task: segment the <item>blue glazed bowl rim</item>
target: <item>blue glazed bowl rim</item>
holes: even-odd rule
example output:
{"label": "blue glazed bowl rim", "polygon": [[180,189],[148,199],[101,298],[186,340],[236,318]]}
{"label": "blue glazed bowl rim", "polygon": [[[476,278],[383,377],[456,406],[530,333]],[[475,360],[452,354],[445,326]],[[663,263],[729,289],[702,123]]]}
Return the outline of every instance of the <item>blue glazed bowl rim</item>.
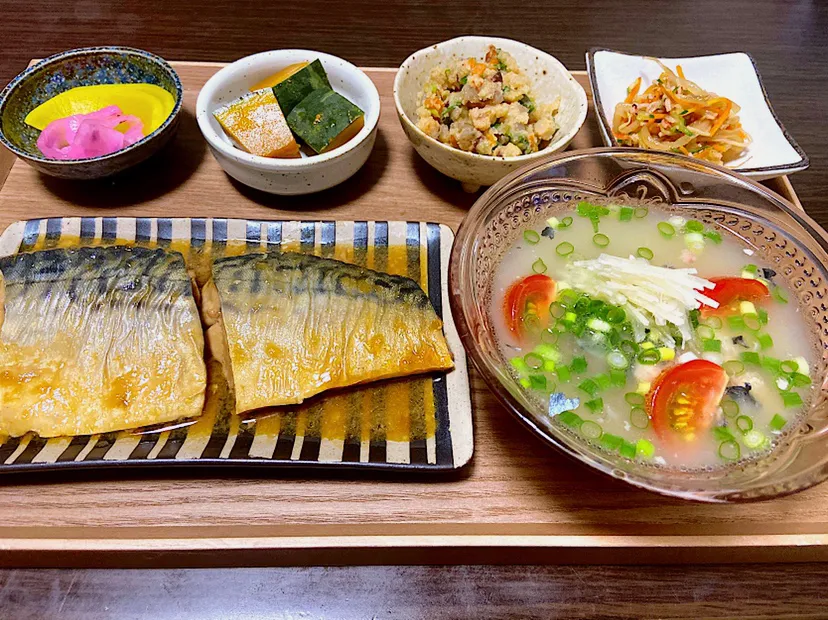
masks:
{"label": "blue glazed bowl rim", "polygon": [[22,150],[10,141],[5,135],[0,121],[0,143],[21,158],[32,161],[54,165],[72,165],[104,161],[115,158],[138,148],[161,135],[174,121],[179,114],[183,101],[183,88],[178,74],[168,62],[161,57],[141,49],[124,46],[94,46],[63,51],[48,57],[29,67],[14,78],[0,93],[0,120],[11,93],[15,90],[37,71],[48,65],[60,60],[100,53],[118,53],[144,57],[158,65],[170,75],[175,86],[175,103],[173,109],[165,121],[154,131],[140,140],[125,148],[106,155],[90,158],[66,160],[52,159],[32,154]]}

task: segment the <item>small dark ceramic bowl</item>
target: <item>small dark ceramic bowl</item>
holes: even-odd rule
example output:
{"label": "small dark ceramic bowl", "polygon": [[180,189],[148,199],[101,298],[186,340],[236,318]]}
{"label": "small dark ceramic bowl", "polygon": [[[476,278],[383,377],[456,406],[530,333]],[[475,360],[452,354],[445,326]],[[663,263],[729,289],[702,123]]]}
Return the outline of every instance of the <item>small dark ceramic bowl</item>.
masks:
{"label": "small dark ceramic bowl", "polygon": [[[0,142],[19,157],[43,173],[57,177],[73,179],[94,179],[113,175],[149,158],[169,141],[177,130],[183,92],[179,77],[170,65],[161,58],[148,52],[128,47],[110,46],[75,49],[54,55],[36,64],[14,78],[0,94]],[[65,91],[78,86],[112,83],[149,83],[162,87],[173,95],[175,104],[170,115],[156,131],[124,149],[101,157],[72,160],[55,160],[44,157],[37,147],[36,142],[40,132],[24,122],[28,113],[40,104]]]}

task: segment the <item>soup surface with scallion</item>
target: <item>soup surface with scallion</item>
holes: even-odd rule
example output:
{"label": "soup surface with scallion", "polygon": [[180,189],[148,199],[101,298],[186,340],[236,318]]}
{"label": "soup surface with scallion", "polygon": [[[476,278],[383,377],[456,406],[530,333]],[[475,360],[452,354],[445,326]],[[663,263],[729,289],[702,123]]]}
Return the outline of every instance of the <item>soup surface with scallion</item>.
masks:
{"label": "soup surface with scallion", "polygon": [[767,452],[801,414],[811,398],[813,352],[805,320],[781,277],[736,235],[653,205],[604,205],[581,201],[567,214],[523,231],[523,236],[504,255],[496,271],[490,312],[501,351],[529,398],[541,402],[550,422],[606,451],[632,459],[675,468],[705,468],[723,466]]}

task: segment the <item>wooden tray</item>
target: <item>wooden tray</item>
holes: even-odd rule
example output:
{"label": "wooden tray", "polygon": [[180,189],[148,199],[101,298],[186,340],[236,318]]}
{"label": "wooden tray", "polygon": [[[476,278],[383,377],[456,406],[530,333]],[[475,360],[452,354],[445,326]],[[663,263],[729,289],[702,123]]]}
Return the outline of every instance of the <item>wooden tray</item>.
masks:
{"label": "wooden tray", "polygon": [[[828,484],[775,501],[745,505],[703,505],[665,498],[604,477],[557,454],[527,433],[497,402],[475,372],[471,372],[476,454],[471,465],[452,479],[435,482],[395,477],[284,474],[277,478],[272,472],[174,477],[175,473],[141,474],[124,480],[124,474],[47,474],[0,478],[0,565],[145,566],[200,565],[398,563],[723,562],[828,560]],[[367,70],[379,88],[383,108],[376,147],[365,167],[345,184],[316,196],[288,198],[266,195],[239,186],[225,176],[207,151],[192,114],[198,89],[222,65],[175,63],[185,87],[185,107],[180,134],[167,150],[125,178],[94,183],[70,183],[43,177],[24,164],[5,158],[5,169],[12,168],[0,193],[0,229],[21,218],[78,215],[237,217],[261,219],[401,219],[438,221],[455,229],[476,197],[429,167],[413,151],[398,124],[392,98],[393,69]],[[580,149],[600,144],[593,113],[572,145]],[[783,178],[768,184],[796,204],[790,184]],[[588,88],[584,73],[576,77]]]}
{"label": "wooden tray", "polygon": [[240,253],[266,247],[349,260],[368,267],[405,274],[419,282],[444,324],[444,331],[456,363],[453,371],[370,384],[339,393],[333,392],[309,400],[299,407],[276,408],[268,414],[245,418],[233,415],[219,404],[225,389],[208,389],[204,415],[192,421],[112,433],[44,439],[29,434],[0,442],[0,473],[36,470],[143,467],[310,467],[376,469],[428,472],[451,471],[467,464],[473,452],[472,418],[465,353],[448,307],[447,262],[454,236],[450,229],[437,223],[388,221],[270,221],[217,218],[175,218],[71,217],[26,220],[14,223],[0,235],[0,256],[47,248],[137,242],[147,246],[171,247],[187,255],[190,250]]}

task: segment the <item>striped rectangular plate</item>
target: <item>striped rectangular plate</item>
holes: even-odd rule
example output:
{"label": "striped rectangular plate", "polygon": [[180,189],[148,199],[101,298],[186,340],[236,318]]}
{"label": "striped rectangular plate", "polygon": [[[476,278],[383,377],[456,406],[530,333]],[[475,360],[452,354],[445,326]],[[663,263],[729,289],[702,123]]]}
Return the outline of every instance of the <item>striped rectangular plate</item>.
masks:
{"label": "striped rectangular plate", "polygon": [[426,222],[272,221],[196,218],[88,218],[39,219],[13,223],[0,237],[0,255],[53,247],[134,242],[168,247],[186,253],[192,249],[227,253],[271,247],[335,258],[383,271],[407,275],[421,284],[441,318],[457,366],[450,372],[374,384],[316,398],[298,407],[276,409],[271,415],[248,419],[226,413],[207,414],[192,422],[165,427],[88,436],[45,439],[29,436],[8,439],[0,445],[0,472],[81,467],[144,466],[326,466],[412,470],[454,470],[469,462],[473,449],[472,419],[466,359],[448,306],[447,269],[453,234],[448,227]]}

